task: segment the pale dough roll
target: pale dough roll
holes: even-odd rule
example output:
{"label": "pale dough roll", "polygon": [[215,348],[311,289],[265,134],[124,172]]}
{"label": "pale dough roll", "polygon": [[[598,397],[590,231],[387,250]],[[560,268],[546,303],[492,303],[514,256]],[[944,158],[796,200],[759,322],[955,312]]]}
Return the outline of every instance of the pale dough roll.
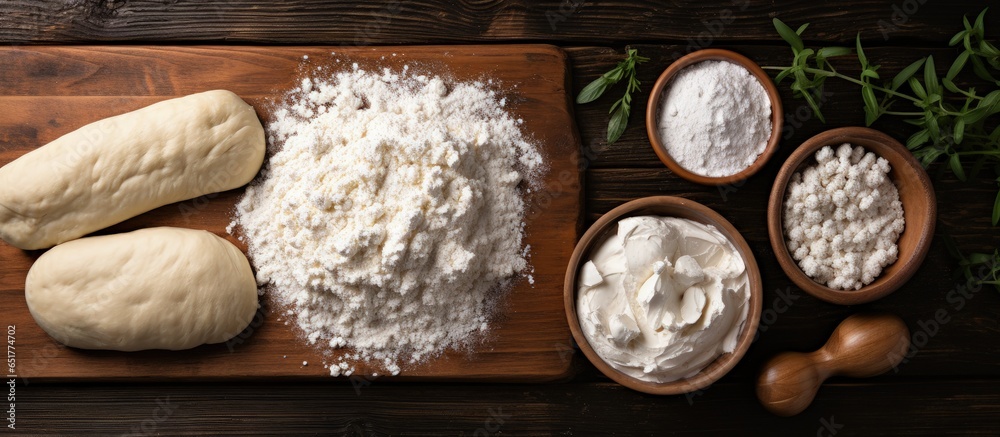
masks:
{"label": "pale dough roll", "polygon": [[131,351],[150,349],[182,350],[205,344],[223,342],[239,334],[254,318],[258,305],[256,282],[247,258],[231,243],[207,231],[161,227],[119,234],[78,239],[55,247],[41,256],[29,270],[25,287],[25,296],[29,310],[40,327],[59,342],[75,348]]}
{"label": "pale dough roll", "polygon": [[164,101],[132,112],[91,123],[26,154],[0,169],[0,238],[21,249],[42,249],[80,237],[164,205],[242,186],[254,177],[262,165],[265,152],[264,130],[253,108],[231,91],[217,90]]}

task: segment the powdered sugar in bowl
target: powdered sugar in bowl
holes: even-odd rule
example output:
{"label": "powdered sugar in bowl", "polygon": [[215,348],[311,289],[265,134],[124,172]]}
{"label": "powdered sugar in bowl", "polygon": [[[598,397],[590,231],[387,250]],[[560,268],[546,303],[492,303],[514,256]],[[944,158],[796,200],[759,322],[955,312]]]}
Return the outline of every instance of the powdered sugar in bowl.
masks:
{"label": "powdered sugar in bowl", "polygon": [[647,133],[654,150],[665,165],[682,178],[705,185],[723,185],[747,179],[761,169],[777,149],[783,123],[781,99],[773,82],[757,64],[745,57],[732,51],[717,49],[707,49],[691,53],[673,62],[660,76],[653,88],[648,102],[646,120]]}

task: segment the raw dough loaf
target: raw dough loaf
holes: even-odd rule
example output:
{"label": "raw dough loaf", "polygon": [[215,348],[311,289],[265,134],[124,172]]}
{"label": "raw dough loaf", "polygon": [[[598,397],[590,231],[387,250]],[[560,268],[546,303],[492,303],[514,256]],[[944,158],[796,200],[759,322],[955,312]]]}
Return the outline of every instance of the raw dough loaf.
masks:
{"label": "raw dough loaf", "polygon": [[242,186],[254,177],[262,165],[265,152],[264,132],[253,108],[232,92],[216,90],[165,101],[128,113],[91,123],[21,157],[0,169],[0,238],[21,249],[42,249],[80,237],[164,205]]}
{"label": "raw dough loaf", "polygon": [[44,254],[33,264],[26,278],[25,295],[29,310],[40,327],[59,342],[76,348],[130,351],[150,349],[182,350],[208,343],[223,342],[239,334],[254,317],[258,307],[256,282],[247,258],[231,243],[207,231],[161,227],[120,234],[83,238],[57,246]]}

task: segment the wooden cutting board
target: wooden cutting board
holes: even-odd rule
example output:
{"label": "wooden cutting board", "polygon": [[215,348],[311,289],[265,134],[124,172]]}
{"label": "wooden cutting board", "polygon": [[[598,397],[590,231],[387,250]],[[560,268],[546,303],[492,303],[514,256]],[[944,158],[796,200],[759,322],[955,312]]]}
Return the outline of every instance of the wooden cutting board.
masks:
{"label": "wooden cutting board", "polygon": [[[562,303],[563,275],[581,226],[581,183],[577,157],[580,146],[568,95],[567,56],[552,46],[522,45],[514,46],[383,47],[377,48],[315,47],[137,47],[124,46],[0,47],[0,166],[92,121],[137,109],[165,99],[213,89],[230,89],[255,106],[262,121],[270,119],[266,103],[290,89],[303,72],[323,65],[342,69],[354,62],[369,67],[413,68],[442,73],[459,80],[493,79],[530,136],[536,139],[550,165],[545,189],[530,196],[526,243],[531,244],[534,285],[524,278],[518,282],[493,324],[493,332],[470,350],[449,352],[423,364],[404,368],[397,380],[428,380],[548,381],[570,376],[572,345]],[[330,358],[306,345],[279,313],[266,304],[245,332],[227,344],[208,345],[185,351],[150,351],[133,353],[77,350],[58,345],[35,324],[26,307],[23,294],[26,273],[41,251],[24,252],[0,241],[0,327],[13,327],[18,376],[32,380],[127,379],[329,378],[329,371],[322,366]],[[113,233],[164,225],[208,230],[241,244],[224,232],[242,188],[160,208],[100,232]],[[374,369],[361,364],[355,377],[370,381]]]}

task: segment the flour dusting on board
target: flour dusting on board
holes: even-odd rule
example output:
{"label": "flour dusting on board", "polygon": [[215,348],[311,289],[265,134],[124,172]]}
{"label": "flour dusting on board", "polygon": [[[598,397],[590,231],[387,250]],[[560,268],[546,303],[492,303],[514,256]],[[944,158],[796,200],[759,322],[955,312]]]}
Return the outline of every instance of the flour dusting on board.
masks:
{"label": "flour dusting on board", "polygon": [[524,241],[525,191],[538,187],[544,168],[543,157],[505,107],[505,100],[483,82],[461,82],[415,73],[410,69],[370,71],[355,65],[340,72],[307,76],[276,108],[267,130],[273,151],[261,178],[251,185],[237,207],[234,225],[240,226],[261,285],[267,285],[310,344],[326,349],[351,348],[354,352],[328,364],[332,376],[353,374],[355,360],[370,362],[396,375],[403,365],[420,362],[451,348],[460,348],[489,330],[490,303],[518,275],[530,271]]}

